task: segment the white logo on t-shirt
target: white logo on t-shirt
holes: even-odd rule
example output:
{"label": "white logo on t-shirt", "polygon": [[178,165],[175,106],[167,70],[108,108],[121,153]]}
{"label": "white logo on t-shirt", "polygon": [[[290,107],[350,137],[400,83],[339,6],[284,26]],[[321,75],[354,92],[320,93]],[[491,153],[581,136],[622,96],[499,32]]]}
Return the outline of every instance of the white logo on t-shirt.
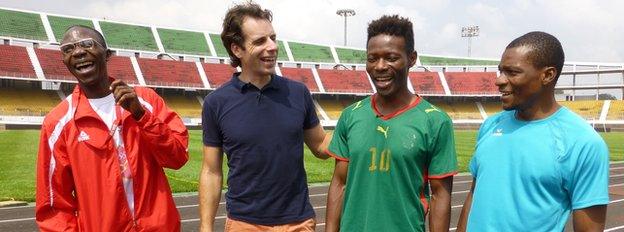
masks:
{"label": "white logo on t-shirt", "polygon": [[504,130],[500,128],[498,130],[497,128],[493,134],[495,136],[501,136],[503,135],[502,131]]}
{"label": "white logo on t-shirt", "polygon": [[87,134],[83,131],[81,131],[78,137],[78,142],[81,142],[86,141],[90,139],[89,135]]}

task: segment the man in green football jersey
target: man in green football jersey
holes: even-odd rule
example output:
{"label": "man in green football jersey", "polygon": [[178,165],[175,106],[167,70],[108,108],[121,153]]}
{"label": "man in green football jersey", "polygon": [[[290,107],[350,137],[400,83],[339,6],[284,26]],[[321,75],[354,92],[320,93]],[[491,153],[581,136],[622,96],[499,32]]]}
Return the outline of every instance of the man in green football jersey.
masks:
{"label": "man in green football jersey", "polygon": [[377,90],[377,93],[346,108],[342,113],[335,130],[329,151],[336,159],[336,164],[328,195],[326,221],[326,231],[425,231],[425,216],[429,213],[429,231],[449,231],[450,207],[453,175],[457,173],[457,165],[452,125],[450,118],[442,111],[408,90],[407,81],[409,70],[416,62],[417,54],[414,50],[412,24],[408,19],[395,15],[382,17],[371,22],[368,27],[367,56],[367,70]]}

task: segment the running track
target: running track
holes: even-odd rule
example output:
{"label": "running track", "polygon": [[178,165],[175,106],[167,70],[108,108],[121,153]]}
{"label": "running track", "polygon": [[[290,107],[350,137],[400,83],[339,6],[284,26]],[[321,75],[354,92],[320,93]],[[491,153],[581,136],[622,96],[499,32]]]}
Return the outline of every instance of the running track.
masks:
{"label": "running track", "polygon": [[[609,185],[610,201],[608,208],[606,227],[606,231],[624,231],[624,162],[611,163],[610,172],[610,181]],[[32,203],[29,206],[0,208],[0,231],[38,231],[34,220],[34,209]],[[198,198],[196,193],[190,193],[188,194],[176,194],[174,198],[182,219],[182,231],[198,231],[199,222],[198,209]],[[471,177],[468,175],[459,175],[454,178],[452,200],[452,207],[451,230],[454,230],[461,210],[462,205],[471,184]],[[328,186],[324,185],[314,185],[310,186],[310,200],[316,212],[317,217],[317,231],[324,231],[325,206]],[[222,200],[219,207],[216,220],[216,227],[218,231],[222,231],[225,220],[225,204]],[[569,220],[565,231],[572,231],[571,223]]]}

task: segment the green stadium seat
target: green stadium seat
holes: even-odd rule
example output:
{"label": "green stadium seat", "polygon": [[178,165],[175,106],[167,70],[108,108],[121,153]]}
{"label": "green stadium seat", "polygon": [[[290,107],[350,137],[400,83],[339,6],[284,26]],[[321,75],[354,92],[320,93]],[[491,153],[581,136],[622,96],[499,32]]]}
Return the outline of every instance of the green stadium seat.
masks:
{"label": "green stadium seat", "polygon": [[92,28],[94,28],[93,23],[91,20],[80,19],[76,18],[72,18],[56,16],[48,15],[48,21],[49,21],[56,40],[60,43],[66,30],[70,27],[76,25],[81,25],[86,26]]}
{"label": "green stadium seat", "polygon": [[107,41],[109,47],[137,50],[154,51],[158,51],[158,47],[152,33],[151,28],[144,26],[140,26],[100,21],[100,26]]}
{"label": "green stadium seat", "polygon": [[335,61],[333,58],[330,47],[326,46],[315,45],[302,43],[293,42],[289,42],[289,46],[295,61],[314,62],[319,62],[334,63]]}
{"label": "green stadium seat", "polygon": [[437,57],[431,56],[424,56],[420,55],[419,58],[422,65],[429,66],[440,66],[449,65],[454,66],[471,65],[494,66],[498,65],[500,61],[480,60],[476,59],[454,58]]}
{"label": "green stadium seat", "polygon": [[337,54],[341,63],[360,64],[365,64],[367,59],[367,54],[365,50],[360,50],[345,48],[335,48]]}
{"label": "green stadium seat", "polygon": [[0,36],[4,36],[9,37],[45,41],[49,41],[39,14],[30,13],[24,12],[13,11],[4,9],[0,9]]}
{"label": "green stadium seat", "polygon": [[161,41],[166,52],[169,53],[190,54],[197,55],[203,55],[205,56],[210,55],[209,47],[208,47],[206,39],[203,33],[197,32],[170,29],[158,28],[157,30]]}
{"label": "green stadium seat", "polygon": [[229,56],[226,50],[220,37],[220,35],[216,34],[209,34],[209,36],[215,48],[216,53],[217,57],[222,57],[226,58],[229,57]]}

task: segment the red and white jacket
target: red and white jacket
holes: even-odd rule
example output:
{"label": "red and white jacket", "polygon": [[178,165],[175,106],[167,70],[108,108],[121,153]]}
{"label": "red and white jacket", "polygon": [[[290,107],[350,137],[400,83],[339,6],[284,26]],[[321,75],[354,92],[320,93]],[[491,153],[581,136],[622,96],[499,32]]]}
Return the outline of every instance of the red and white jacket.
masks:
{"label": "red and white jacket", "polygon": [[180,231],[180,217],[173,200],[170,188],[163,168],[179,169],[188,161],[188,132],[179,116],[165,105],[163,99],[149,88],[133,87],[146,113],[137,121],[132,117],[130,112],[121,109],[120,125],[127,158],[130,165],[133,183],[134,203],[134,212],[133,216],[126,200],[116,148],[111,133],[106,125],[91,107],[86,97],[77,84],[73,92],[47,115],[42,125],[37,164],[36,209],[36,220],[41,231]]}

